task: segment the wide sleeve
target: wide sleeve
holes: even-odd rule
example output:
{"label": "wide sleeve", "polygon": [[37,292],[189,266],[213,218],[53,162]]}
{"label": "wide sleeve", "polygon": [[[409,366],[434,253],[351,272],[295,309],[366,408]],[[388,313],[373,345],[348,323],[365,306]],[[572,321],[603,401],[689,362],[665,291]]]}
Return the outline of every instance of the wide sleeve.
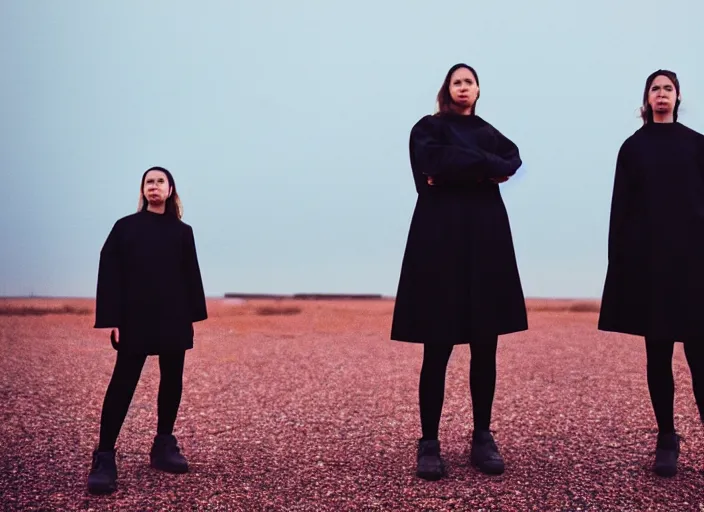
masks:
{"label": "wide sleeve", "polygon": [[444,179],[456,179],[462,181],[470,180],[475,181],[488,178],[505,176],[505,170],[499,165],[492,165],[486,153],[477,148],[465,148],[450,144],[444,141],[440,130],[432,116],[426,116],[417,123],[411,131],[409,145],[411,160],[415,171],[427,176],[438,176]]}
{"label": "wide sleeve", "polygon": [[198,260],[193,230],[190,226],[186,226],[186,238],[184,246],[185,278],[188,292],[191,322],[196,322],[208,319],[207,310],[203,284]]}
{"label": "wide sleeve", "polygon": [[704,176],[704,135],[699,134],[697,138],[698,143],[697,148],[698,146],[698,166],[702,176]]}
{"label": "wide sleeve", "polygon": [[493,127],[492,128],[497,139],[497,148],[495,153],[486,152],[485,156],[487,160],[488,166],[492,168],[494,172],[498,173],[502,177],[506,177],[513,176],[521,166],[522,162],[519,150],[516,144]]}
{"label": "wide sleeve", "polygon": [[116,223],[111,230],[101,250],[99,262],[96,296],[95,328],[120,327],[122,308],[122,285],[119,225]]}
{"label": "wide sleeve", "polygon": [[625,147],[626,146],[622,146],[618,153],[614,177],[609,224],[608,245],[608,257],[610,261],[614,260],[621,251],[622,246],[626,241],[624,235],[624,230],[628,222],[629,212],[632,202],[633,186],[628,168]]}

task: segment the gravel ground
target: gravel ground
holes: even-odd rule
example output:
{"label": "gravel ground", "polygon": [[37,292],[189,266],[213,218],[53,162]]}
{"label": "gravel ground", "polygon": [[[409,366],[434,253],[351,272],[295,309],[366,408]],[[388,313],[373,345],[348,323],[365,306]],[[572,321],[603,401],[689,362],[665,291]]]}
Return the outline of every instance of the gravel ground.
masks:
{"label": "gravel ground", "polygon": [[[210,301],[211,320],[196,325],[196,348],[187,354],[183,398],[175,433],[192,468],[187,475],[165,475],[148,467],[148,452],[156,427],[157,359],[149,358],[118,442],[118,492],[106,497],[93,497],[85,490],[91,455],[98,436],[100,409],[115,357],[105,332],[92,329],[92,301],[4,301],[0,318],[0,502],[3,510],[314,510],[485,510],[520,511],[633,510],[704,511],[704,428],[700,425],[691,391],[691,380],[680,344],[675,350],[676,425],[684,438],[678,476],[660,480],[651,471],[656,430],[647,391],[643,343],[637,338],[597,332],[594,312],[550,311],[550,302],[531,307],[529,332],[501,337],[497,388],[492,427],[508,468],[496,478],[480,474],[468,465],[471,411],[468,389],[468,347],[457,347],[450,362],[440,436],[450,475],[440,482],[426,482],[414,477],[416,440],[420,433],[416,390],[423,348],[388,340],[392,302]],[[29,315],[37,307],[63,308],[55,314]],[[15,315],[6,314],[11,307],[26,307]]]}

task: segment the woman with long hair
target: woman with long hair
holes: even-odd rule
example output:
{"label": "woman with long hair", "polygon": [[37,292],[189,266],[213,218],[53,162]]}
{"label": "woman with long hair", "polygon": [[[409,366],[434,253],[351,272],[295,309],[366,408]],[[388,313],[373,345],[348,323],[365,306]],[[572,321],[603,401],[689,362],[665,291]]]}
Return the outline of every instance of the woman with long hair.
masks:
{"label": "woman with long hair", "polygon": [[158,423],[150,454],[150,465],[157,469],[173,473],[188,472],[187,461],[180,452],[173,430],[181,399],[185,352],[193,347],[193,323],[207,319],[206,304],[192,227],[181,220],[182,208],[172,173],[161,167],[153,167],[144,172],[141,182],[138,212],[122,218],[115,223],[101,250],[97,284],[95,328],[110,328],[112,347],[117,351],[115,367],[105,395],[101,416],[99,444],[93,453],[93,461],[88,480],[88,491],[97,494],[113,492],[116,488],[117,473],[115,444],[127,413],[147,356],[156,354],[159,358],[160,380],[157,402]]}
{"label": "woman with long hair", "polygon": [[423,117],[412,127],[409,144],[410,162],[418,196],[409,232],[400,275],[390,339],[423,344],[424,350],[419,383],[419,403],[422,434],[417,447],[417,476],[436,481],[447,473],[441,456],[438,432],[444,397],[446,368],[454,346],[469,343],[471,355],[469,378],[474,427],[471,445],[471,463],[486,474],[501,474],[504,470],[504,463],[489,427],[496,381],[497,336],[528,329],[525,302],[516,261],[508,216],[499,188],[522,164],[517,146],[475,112],[480,90],[476,70],[461,62],[448,71],[437,96],[437,113]]}
{"label": "woman with long hair", "polygon": [[645,342],[647,383],[658,429],[653,471],[660,476],[676,475],[681,442],[674,425],[674,382],[672,368],[674,342],[682,342],[686,358],[691,371],[695,398],[701,419],[704,424],[704,252],[704,136],[679,122],[680,82],[673,71],[659,69],[647,77],[643,94],[641,112],[643,125],[621,145],[617,158],[612,196],[608,242],[608,265],[598,326],[600,330],[623,333],[643,337]]}

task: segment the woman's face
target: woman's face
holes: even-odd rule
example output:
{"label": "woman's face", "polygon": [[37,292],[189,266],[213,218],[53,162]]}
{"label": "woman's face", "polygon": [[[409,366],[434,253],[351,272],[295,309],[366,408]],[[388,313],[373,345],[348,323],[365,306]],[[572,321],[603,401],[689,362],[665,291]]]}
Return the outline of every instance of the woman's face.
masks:
{"label": "woman's face", "polygon": [[471,109],[474,105],[477,99],[479,92],[479,87],[473,74],[468,68],[458,68],[452,75],[450,79],[449,88],[450,97],[457,107],[463,110]]}
{"label": "woman's face", "polygon": [[150,170],[145,177],[143,189],[142,191],[148,202],[155,205],[163,204],[171,194],[171,189],[166,175],[163,171],[155,170]]}
{"label": "woman's face", "polygon": [[667,115],[673,113],[677,97],[676,89],[674,83],[667,77],[663,75],[658,75],[653,81],[648,91],[648,103],[651,107],[654,114]]}

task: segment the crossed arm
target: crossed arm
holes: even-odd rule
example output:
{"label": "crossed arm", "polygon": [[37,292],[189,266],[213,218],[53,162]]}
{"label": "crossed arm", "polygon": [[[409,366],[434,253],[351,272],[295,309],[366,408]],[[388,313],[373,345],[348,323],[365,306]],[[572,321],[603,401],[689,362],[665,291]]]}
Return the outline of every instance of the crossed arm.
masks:
{"label": "crossed arm", "polygon": [[446,143],[438,132],[430,122],[416,124],[411,133],[410,144],[411,157],[415,168],[426,177],[429,185],[434,185],[439,183],[448,184],[460,184],[475,183],[486,180],[496,183],[504,182],[515,173],[522,163],[517,146],[494,128],[498,143],[496,152],[488,152],[479,148],[463,147]]}

